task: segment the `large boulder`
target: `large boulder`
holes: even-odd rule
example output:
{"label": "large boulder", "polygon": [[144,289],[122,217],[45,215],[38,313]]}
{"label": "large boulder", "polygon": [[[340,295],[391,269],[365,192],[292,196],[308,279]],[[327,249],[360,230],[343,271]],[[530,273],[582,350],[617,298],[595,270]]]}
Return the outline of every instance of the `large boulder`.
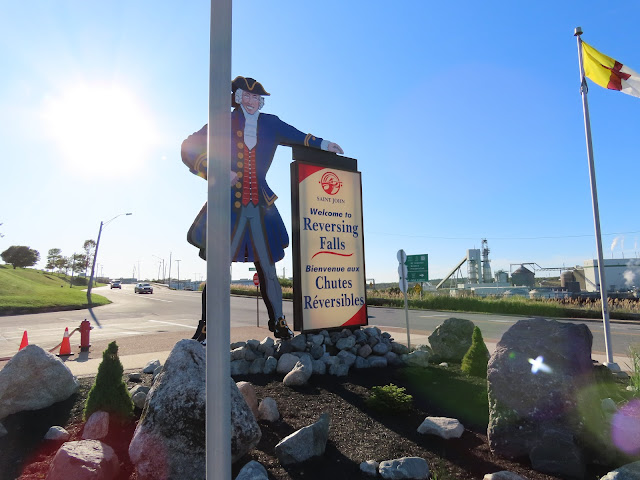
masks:
{"label": "large boulder", "polygon": [[0,372],[0,421],[9,415],[22,411],[43,409],[68,398],[77,391],[79,384],[67,366],[57,357],[47,352],[37,345],[28,345],[16,353]]}
{"label": "large boulder", "polygon": [[328,413],[323,413],[315,423],[299,430],[286,437],[275,446],[275,452],[281,464],[285,466],[303,462],[317,456],[321,456],[324,454],[329,435],[330,417]]}
{"label": "large boulder", "polygon": [[45,480],[113,480],[119,472],[120,464],[117,456],[111,447],[97,440],[83,440],[64,443],[57,452]]}
{"label": "large boulder", "polygon": [[433,352],[433,362],[449,361],[460,363],[462,359],[472,344],[472,337],[474,325],[470,320],[455,318],[448,318],[441,325],[440,324],[428,338]]}
{"label": "large boulder", "polygon": [[[184,480],[205,478],[205,406],[206,392],[205,388],[206,368],[205,348],[196,340],[182,340],[175,345],[148,396],[146,404],[129,448],[130,460],[135,464],[139,478],[159,480],[177,478]],[[231,444],[232,461],[236,461],[260,441],[261,432],[254,416],[232,378],[230,376],[231,404]]]}
{"label": "large boulder", "polygon": [[517,321],[502,337],[488,363],[488,384],[489,412],[488,439],[491,450],[496,454],[510,458],[529,456],[536,469],[555,475],[571,477],[582,476],[584,462],[583,452],[580,448],[580,439],[584,433],[584,423],[580,411],[585,400],[584,393],[594,382],[594,370],[591,358],[592,334],[586,325],[566,323],[538,318]]}

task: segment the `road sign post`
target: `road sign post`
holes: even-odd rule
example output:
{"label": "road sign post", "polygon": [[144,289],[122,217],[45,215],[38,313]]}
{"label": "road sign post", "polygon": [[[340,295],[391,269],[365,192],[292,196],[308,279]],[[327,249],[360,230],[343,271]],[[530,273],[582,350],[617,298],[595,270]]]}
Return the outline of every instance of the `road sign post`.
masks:
{"label": "road sign post", "polygon": [[407,341],[407,346],[410,350],[410,329],[408,313],[408,301],[407,297],[408,281],[407,282],[408,269],[406,264],[407,256],[404,250],[400,249],[397,253],[397,258],[399,262],[398,272],[399,274],[399,289],[403,292],[404,296],[404,301],[406,321]]}
{"label": "road sign post", "polygon": [[256,272],[253,277],[253,282],[255,286],[256,284],[256,305],[257,323],[257,327],[259,327],[259,277],[257,272]]}

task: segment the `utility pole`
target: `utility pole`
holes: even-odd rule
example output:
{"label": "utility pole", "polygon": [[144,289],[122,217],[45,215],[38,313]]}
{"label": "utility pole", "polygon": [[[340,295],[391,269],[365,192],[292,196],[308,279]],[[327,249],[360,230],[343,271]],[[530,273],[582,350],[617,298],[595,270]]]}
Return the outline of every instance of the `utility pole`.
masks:
{"label": "utility pole", "polygon": [[169,289],[170,287],[171,279],[171,275],[172,257],[172,252],[170,252],[169,269],[168,276],[169,274],[168,284]]}
{"label": "utility pole", "polygon": [[177,288],[179,291],[180,287],[180,278],[179,271],[180,259],[176,259],[178,260],[175,260],[178,264],[177,280],[178,286]]}

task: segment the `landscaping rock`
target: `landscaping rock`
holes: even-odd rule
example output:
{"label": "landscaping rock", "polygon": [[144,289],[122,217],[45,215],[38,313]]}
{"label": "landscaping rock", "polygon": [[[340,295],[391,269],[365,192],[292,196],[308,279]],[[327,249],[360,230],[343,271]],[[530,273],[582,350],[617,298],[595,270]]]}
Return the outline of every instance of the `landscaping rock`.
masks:
{"label": "landscaping rock", "polygon": [[450,361],[460,363],[465,354],[468,350],[472,343],[472,337],[474,325],[470,320],[455,318],[449,318],[436,328],[432,334],[428,337],[430,345],[433,351],[433,361],[437,362],[446,361]]}
{"label": "landscaping rock", "polygon": [[422,424],[418,427],[417,432],[421,434],[436,435],[445,439],[456,438],[460,438],[464,431],[464,427],[457,419],[442,417],[426,417]]}
{"label": "landscaping rock", "polygon": [[276,455],[283,466],[304,462],[314,457],[323,455],[325,451],[329,433],[330,417],[328,413],[324,413],[320,417],[318,421],[313,424],[299,430],[286,437],[276,445],[275,450]]}
{"label": "landscaping rock", "polygon": [[423,367],[427,367],[430,363],[431,355],[428,351],[420,350],[416,350],[406,355],[405,359],[405,363],[410,366]]}
{"label": "landscaping rock", "polygon": [[272,397],[265,397],[260,403],[258,407],[258,418],[265,421],[269,422],[273,422],[277,421],[280,417],[276,402]]}
{"label": "landscaping rock", "polygon": [[147,396],[147,394],[142,391],[138,391],[132,396],[132,400],[134,404],[135,407],[139,409],[143,409],[146,402]]}
{"label": "landscaping rock", "polygon": [[312,359],[308,355],[302,357],[295,365],[291,371],[283,378],[283,383],[288,386],[297,386],[306,385],[313,372],[313,368]]}
{"label": "landscaping rock", "polygon": [[599,480],[640,480],[640,461],[636,461],[622,466],[608,473]]}
{"label": "landscaping rock", "polygon": [[[164,368],[148,395],[148,400],[129,447],[129,455],[136,468],[139,478],[160,479],[164,478],[201,479],[205,477],[205,397],[205,373],[206,367],[205,348],[196,340],[181,340],[174,347],[166,361]],[[232,461],[235,461],[256,445],[261,437],[261,432],[253,414],[236,386],[235,382],[230,377],[231,401],[231,447]]]}
{"label": "landscaping rock", "polygon": [[429,478],[429,467],[427,461],[419,457],[404,457],[397,459],[384,461],[379,464],[379,472],[383,479],[393,480],[412,479],[423,480]]}
{"label": "landscaping rock", "polygon": [[369,460],[362,462],[360,465],[360,471],[367,475],[375,477],[377,474],[379,466],[379,463],[373,460]]}
{"label": "landscaping rock", "polygon": [[[488,365],[489,426],[488,433],[489,446],[494,453],[509,458],[534,455],[541,471],[559,476],[576,474],[583,468],[581,455],[576,449],[576,439],[585,434],[584,425],[579,414],[579,394],[594,383],[593,366],[591,358],[592,335],[587,326],[583,324],[562,323],[552,320],[535,318],[518,321],[506,332],[498,343]],[[562,442],[562,448],[566,453],[566,457],[562,456],[557,445],[558,440]],[[543,445],[546,440],[553,448],[548,448]]]}
{"label": "landscaping rock", "polygon": [[98,440],[104,438],[108,434],[109,428],[109,413],[104,411],[97,411],[90,415],[85,425],[82,436],[83,439],[89,439]]}
{"label": "landscaping rock", "polygon": [[161,366],[161,364],[159,360],[158,359],[154,359],[154,360],[149,361],[146,365],[143,370],[143,373],[151,374],[155,371],[157,367]]}
{"label": "landscaping rock", "polygon": [[45,480],[113,480],[119,472],[119,460],[112,448],[98,440],[83,440],[64,443],[57,452]]}
{"label": "landscaping rock", "polygon": [[299,357],[290,353],[283,353],[278,360],[276,371],[281,374],[286,374],[290,372],[295,366],[299,360]]}
{"label": "landscaping rock", "polygon": [[38,410],[52,405],[57,402],[65,400],[77,391],[79,384],[69,369],[60,359],[34,344],[28,345],[13,356],[0,372],[0,421],[11,414],[27,410]]}
{"label": "landscaping rock", "polygon": [[254,415],[257,420],[258,417],[258,401],[256,393],[254,388],[252,384],[248,382],[244,381],[239,381],[241,382],[236,382],[236,386]]}
{"label": "landscaping rock", "polygon": [[44,440],[53,441],[57,441],[66,442],[70,438],[70,434],[67,430],[60,426],[51,426],[47,432],[44,437]]}
{"label": "landscaping rock", "polygon": [[240,471],[235,479],[236,480],[268,480],[268,473],[264,466],[258,462],[254,460],[252,460],[245,465]]}
{"label": "landscaping rock", "polygon": [[500,471],[495,473],[490,474],[486,474],[483,478],[483,480],[527,480],[527,478],[521,476],[509,471]]}

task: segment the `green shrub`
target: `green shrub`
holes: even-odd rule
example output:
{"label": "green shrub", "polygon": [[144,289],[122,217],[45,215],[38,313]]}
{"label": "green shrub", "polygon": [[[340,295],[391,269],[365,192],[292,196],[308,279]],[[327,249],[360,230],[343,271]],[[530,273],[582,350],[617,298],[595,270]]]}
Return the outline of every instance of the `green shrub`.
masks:
{"label": "green shrub", "polygon": [[479,327],[475,326],[472,335],[472,343],[469,349],[462,359],[461,370],[469,375],[483,378],[487,378],[487,368],[489,356],[489,352],[485,344]]}
{"label": "green shrub", "polygon": [[129,419],[133,414],[134,406],[126,385],[123,380],[123,367],[118,356],[118,347],[115,341],[109,344],[107,348],[103,353],[103,359],[98,369],[94,384],[89,392],[86,402],[84,412],[84,416],[85,420],[93,413],[97,411],[105,411],[115,415],[122,420]]}
{"label": "green shrub", "polygon": [[381,412],[391,413],[392,412],[404,412],[410,410],[411,408],[413,397],[410,395],[405,393],[405,388],[396,386],[393,383],[385,386],[373,386],[371,395],[366,400],[367,406]]}

